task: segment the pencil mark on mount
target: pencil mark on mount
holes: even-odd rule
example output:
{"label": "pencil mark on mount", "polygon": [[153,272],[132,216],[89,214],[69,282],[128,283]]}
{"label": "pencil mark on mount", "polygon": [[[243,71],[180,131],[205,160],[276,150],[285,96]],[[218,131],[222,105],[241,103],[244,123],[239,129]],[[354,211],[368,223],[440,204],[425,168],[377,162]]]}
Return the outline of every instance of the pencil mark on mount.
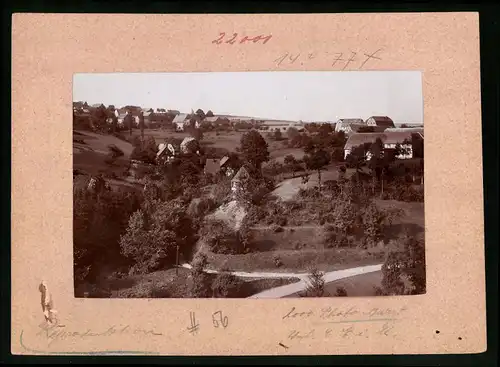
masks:
{"label": "pencil mark on mount", "polygon": [[[347,52],[338,50],[332,53],[328,52],[309,52],[305,53],[299,52],[285,52],[275,59],[273,61],[277,67],[284,65],[293,65],[297,60],[301,61],[300,65],[305,65],[307,61],[318,58],[326,60],[330,60],[331,67],[335,70],[342,70],[340,71],[348,70],[352,67],[359,70],[363,69],[368,62],[373,62],[383,59],[378,55],[383,49],[379,49],[371,53],[351,51]],[[362,54],[364,56],[357,56]]]}
{"label": "pencil mark on mount", "polygon": [[198,331],[200,326],[198,322],[196,320],[195,314],[194,312],[190,312],[190,320],[191,324],[190,325],[187,329],[188,330],[190,334],[194,335],[197,334]]}
{"label": "pencil mark on mount", "polygon": [[289,347],[288,347],[282,343],[281,342],[279,343],[278,344],[285,349],[289,349]]}
{"label": "pencil mark on mount", "polygon": [[223,315],[222,311],[216,311],[212,316],[213,323],[215,328],[217,328],[221,327],[225,329],[228,325],[228,317],[224,315]]}
{"label": "pencil mark on mount", "polygon": [[24,339],[24,330],[21,330],[19,341],[20,345],[26,352],[38,354],[53,355],[156,355],[160,353],[156,352],[144,351],[124,350],[104,350],[84,352],[72,352],[56,351],[52,350],[48,351],[37,350],[26,346]]}

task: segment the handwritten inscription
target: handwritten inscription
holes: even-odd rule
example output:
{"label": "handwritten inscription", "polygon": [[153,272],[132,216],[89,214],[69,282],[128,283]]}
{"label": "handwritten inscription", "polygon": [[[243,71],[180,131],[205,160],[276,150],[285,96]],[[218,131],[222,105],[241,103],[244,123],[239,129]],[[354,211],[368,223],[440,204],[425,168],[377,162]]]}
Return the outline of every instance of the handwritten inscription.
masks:
{"label": "handwritten inscription", "polygon": [[345,308],[328,306],[320,309],[300,309],[293,307],[287,310],[282,316],[282,320],[288,323],[294,320],[306,320],[313,328],[301,329],[293,329],[287,334],[287,339],[299,342],[306,339],[319,339],[323,340],[331,338],[340,338],[345,339],[379,337],[395,337],[394,329],[397,322],[404,314],[407,309],[405,306],[398,308],[379,308],[375,307],[367,310],[361,310],[354,306]]}
{"label": "handwritten inscription", "polygon": [[228,325],[228,317],[223,315],[222,311],[217,311],[213,313],[212,318],[213,324],[215,328],[217,328],[221,327],[225,329]]}
{"label": "handwritten inscription", "polygon": [[198,331],[200,326],[199,324],[196,320],[195,314],[194,312],[190,312],[190,325],[187,329],[192,335],[196,334]]}
{"label": "handwritten inscription", "polygon": [[238,44],[257,43],[266,44],[272,37],[272,35],[259,35],[251,37],[247,36],[241,36],[237,33],[232,33],[226,34],[226,32],[220,32],[217,38],[212,40],[212,44],[220,45],[221,44],[231,44],[229,45]]}
{"label": "handwritten inscription", "polygon": [[378,49],[372,52],[357,52],[353,51],[345,52],[335,52],[331,53],[327,52],[320,53],[314,52],[309,52],[293,53],[287,52],[281,55],[273,61],[277,67],[284,65],[289,65],[298,62],[302,65],[310,60],[319,58],[329,60],[331,66],[338,70],[343,70],[355,68],[359,69],[363,69],[367,63],[383,59],[380,57],[382,49]]}
{"label": "handwritten inscription", "polygon": [[40,330],[37,334],[37,336],[46,336],[49,345],[50,345],[58,341],[78,338],[103,337],[109,337],[115,335],[125,335],[125,334],[141,336],[159,336],[164,335],[152,329],[135,328],[129,325],[119,327],[114,325],[106,329],[98,331],[90,329],[80,330],[77,329],[73,330],[69,329],[65,326],[44,324],[40,326]]}
{"label": "handwritten inscription", "polygon": [[408,309],[404,306],[399,308],[372,308],[368,310],[362,311],[355,307],[343,308],[329,306],[318,310],[307,309],[303,310],[298,310],[295,306],[288,310],[286,312],[282,317],[283,320],[292,319],[302,319],[319,318],[323,322],[343,322],[348,318],[348,322],[373,321],[397,318]]}

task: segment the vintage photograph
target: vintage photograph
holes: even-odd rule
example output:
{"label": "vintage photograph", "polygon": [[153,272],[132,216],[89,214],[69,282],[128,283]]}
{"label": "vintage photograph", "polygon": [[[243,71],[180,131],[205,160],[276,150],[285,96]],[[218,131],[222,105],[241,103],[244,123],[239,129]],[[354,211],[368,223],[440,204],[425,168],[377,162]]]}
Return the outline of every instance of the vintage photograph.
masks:
{"label": "vintage photograph", "polygon": [[353,71],[319,72],[297,72],[120,73],[73,75],[73,248],[75,297],[102,298],[235,298],[358,297],[425,294],[426,290],[424,198],[424,135],[422,77],[419,71]]}

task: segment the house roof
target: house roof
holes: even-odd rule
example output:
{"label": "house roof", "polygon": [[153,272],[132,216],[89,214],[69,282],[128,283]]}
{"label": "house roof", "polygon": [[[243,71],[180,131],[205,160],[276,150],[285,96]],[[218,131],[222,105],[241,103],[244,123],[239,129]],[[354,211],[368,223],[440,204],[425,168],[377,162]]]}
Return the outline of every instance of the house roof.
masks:
{"label": "house roof", "polygon": [[188,115],[189,114],[178,114],[178,116],[177,114],[173,120],[173,123],[180,123],[185,121]]}
{"label": "house roof", "polygon": [[220,161],[219,163],[221,168],[226,162],[230,161],[229,160],[229,157],[228,156],[224,156]]}
{"label": "house roof", "polygon": [[372,116],[368,119],[373,119],[375,122],[377,126],[394,126],[394,123],[392,119],[387,116]]}
{"label": "house roof", "polygon": [[205,117],[204,121],[209,122],[215,122],[219,119],[221,118],[218,116],[214,116],[212,117]]}
{"label": "house roof", "polygon": [[96,108],[100,107],[101,106],[103,105],[100,103],[96,103],[98,104],[92,104],[91,107]]}
{"label": "house roof", "polygon": [[167,144],[161,143],[160,145],[159,143],[158,149],[159,149],[156,155],[158,156],[156,157],[160,157],[167,149]]}
{"label": "house roof", "polygon": [[181,143],[180,146],[183,147],[185,146],[192,141],[196,141],[197,140],[193,137],[185,137]]}
{"label": "house roof", "polygon": [[387,132],[403,132],[418,133],[422,135],[423,138],[424,134],[424,128],[422,127],[411,127],[409,128],[388,128],[384,130]]}
{"label": "house roof", "polygon": [[220,165],[219,160],[217,159],[207,159],[205,163],[205,165],[204,169],[205,173],[216,174],[218,171],[219,173]]}
{"label": "house roof", "polygon": [[233,176],[232,181],[236,181],[238,182],[250,178],[250,175],[248,171],[245,167],[241,167],[234,177]]}
{"label": "house roof", "polygon": [[337,121],[338,123],[353,124],[365,124],[364,120],[360,118],[342,118]]}
{"label": "house roof", "polygon": [[371,143],[375,142],[379,137],[384,144],[390,144],[403,143],[404,139],[412,140],[412,131],[405,132],[401,131],[393,132],[389,132],[385,131],[382,133],[355,133],[350,135],[345,145],[344,149],[351,149],[354,147],[361,145],[365,143]]}

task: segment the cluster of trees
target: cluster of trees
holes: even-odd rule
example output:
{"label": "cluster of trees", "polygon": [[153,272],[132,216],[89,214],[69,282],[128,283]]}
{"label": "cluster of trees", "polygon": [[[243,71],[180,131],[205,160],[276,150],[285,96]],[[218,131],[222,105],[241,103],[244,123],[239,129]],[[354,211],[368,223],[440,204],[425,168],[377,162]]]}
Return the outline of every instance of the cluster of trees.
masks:
{"label": "cluster of trees", "polygon": [[120,237],[127,227],[130,215],[140,208],[142,201],[142,196],[132,192],[101,190],[90,191],[85,189],[74,189],[73,215],[74,251],[74,275],[75,287],[87,280],[93,281],[99,274],[99,269],[103,266],[120,266],[129,264],[126,258],[122,255],[119,243]]}
{"label": "cluster of trees", "polygon": [[[359,179],[361,169],[366,166],[371,173],[371,185],[372,195],[379,194],[384,199],[393,199],[405,201],[423,201],[423,191],[412,187],[418,177],[421,184],[424,171],[423,144],[423,140],[414,136],[411,142],[407,140],[401,144],[397,143],[394,149],[385,149],[383,143],[379,137],[373,144],[368,142],[353,148],[350,153],[346,158],[346,165],[351,168],[355,168]],[[407,153],[407,145],[411,145],[414,158],[410,160],[402,160],[396,158]]]}
{"label": "cluster of trees", "polygon": [[405,295],[422,294],[426,292],[426,277],[425,254],[425,243],[423,238],[416,238],[407,235],[396,241],[391,241],[387,249],[385,261],[382,267],[383,278],[382,281],[382,287],[378,290],[378,294],[383,295]]}

